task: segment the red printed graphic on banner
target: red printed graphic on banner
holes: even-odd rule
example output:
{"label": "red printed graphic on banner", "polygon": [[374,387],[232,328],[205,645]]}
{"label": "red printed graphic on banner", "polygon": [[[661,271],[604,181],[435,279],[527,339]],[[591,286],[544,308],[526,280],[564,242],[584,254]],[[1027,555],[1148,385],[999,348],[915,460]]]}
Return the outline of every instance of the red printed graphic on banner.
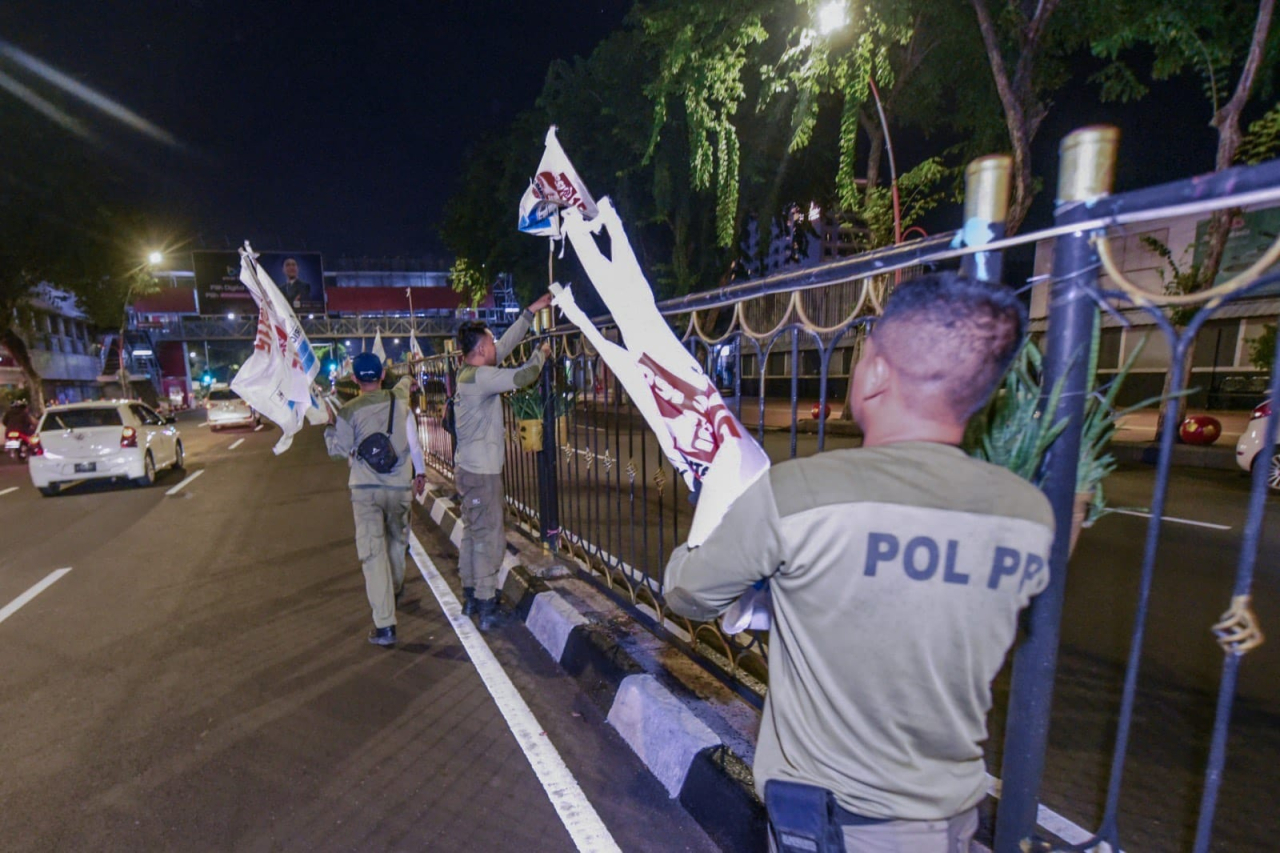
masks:
{"label": "red printed graphic on banner", "polygon": [[273,346],[282,356],[289,357],[292,369],[300,369],[301,365],[296,355],[290,356],[290,349],[288,345],[288,336],[284,328],[271,322],[269,315],[266,311],[260,311],[254,346],[255,351],[264,351]]}
{"label": "red printed graphic on banner", "polygon": [[647,354],[641,354],[638,363],[642,376],[649,386],[676,448],[689,463],[691,469],[698,478],[704,476],[720,447],[726,440],[743,437],[738,423],[708,378],[703,377],[704,385],[700,388],[678,377],[660,365]]}
{"label": "red printed graphic on banner", "polygon": [[565,205],[575,207],[584,213],[588,212],[588,207],[572,181],[563,172],[557,173],[548,171],[538,173],[536,184],[538,193],[543,199],[558,200]]}

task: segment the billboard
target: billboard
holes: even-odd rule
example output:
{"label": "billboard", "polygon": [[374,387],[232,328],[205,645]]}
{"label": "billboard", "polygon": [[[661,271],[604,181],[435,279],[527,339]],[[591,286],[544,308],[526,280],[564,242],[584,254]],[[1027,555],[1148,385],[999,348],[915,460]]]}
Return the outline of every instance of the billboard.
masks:
{"label": "billboard", "polygon": [[[237,250],[227,251],[193,251],[192,256],[200,313],[206,315],[232,313],[257,313],[257,306],[240,280],[240,257]],[[260,265],[276,284],[298,315],[325,312],[325,303],[321,254],[317,252],[260,252],[258,259]]]}

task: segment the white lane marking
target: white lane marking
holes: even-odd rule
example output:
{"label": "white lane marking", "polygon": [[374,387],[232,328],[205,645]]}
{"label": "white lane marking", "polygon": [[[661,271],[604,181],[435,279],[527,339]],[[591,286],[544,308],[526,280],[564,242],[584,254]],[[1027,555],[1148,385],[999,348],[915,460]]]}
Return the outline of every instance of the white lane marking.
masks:
{"label": "white lane marking", "polygon": [[17,598],[0,610],[0,624],[8,618],[63,576],[72,570],[69,566],[52,572]]}
{"label": "white lane marking", "polygon": [[203,474],[206,469],[200,469],[193,472],[173,487],[166,491],[165,495],[170,496],[176,494],[191,482]]}
{"label": "white lane marking", "polygon": [[[1218,530],[1230,530],[1232,526],[1167,516],[1163,516],[1162,520],[1168,522],[1178,523]],[[1118,509],[1113,511],[1118,514],[1149,518],[1153,517],[1150,513],[1139,511]]]}
{"label": "white lane marking", "polygon": [[245,440],[244,438],[240,438],[231,445],[229,446],[228,450],[233,450],[242,444]]}
{"label": "white lane marking", "polygon": [[[1042,804],[1038,804],[1037,821],[1039,826],[1049,831],[1069,844],[1080,845],[1092,839],[1095,834],[1086,830],[1068,819]],[[997,799],[1001,798],[1001,779],[987,773],[988,794]],[[1109,853],[1111,847],[1104,842],[1090,849],[1102,853]]]}
{"label": "white lane marking", "polygon": [[615,841],[525,702],[487,644],[467,617],[462,615],[460,604],[414,534],[409,532],[410,553],[472,661],[543,787],[562,822],[579,851],[621,851]]}
{"label": "white lane marking", "polygon": [[199,427],[206,427],[210,426],[210,424],[207,420],[206,422],[202,422],[196,425]]}
{"label": "white lane marking", "polygon": [[0,491],[0,496],[2,496],[18,490],[19,487],[14,486]]}
{"label": "white lane marking", "polygon": [[256,431],[260,431],[264,428],[264,424],[257,424],[259,425],[255,426],[253,431],[258,432]]}

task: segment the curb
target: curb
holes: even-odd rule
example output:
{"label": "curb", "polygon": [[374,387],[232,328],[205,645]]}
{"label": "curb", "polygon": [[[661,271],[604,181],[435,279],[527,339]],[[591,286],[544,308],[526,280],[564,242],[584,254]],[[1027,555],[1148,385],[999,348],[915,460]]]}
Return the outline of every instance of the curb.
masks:
{"label": "curb", "polygon": [[[660,672],[649,671],[604,627],[591,620],[570,599],[507,554],[498,586],[514,613],[554,660],[573,678],[646,767],[722,849],[753,853],[767,850],[765,809],[753,790],[750,768],[690,706],[693,700],[679,684],[672,685]],[[453,501],[431,486],[420,502],[430,508],[429,516],[457,547],[465,525]],[[565,583],[586,583],[572,577]]]}
{"label": "curb", "polygon": [[[1233,447],[1197,447],[1179,444],[1174,446],[1172,451],[1171,466],[1234,471],[1241,471],[1236,461]],[[1158,460],[1159,444],[1144,442],[1120,442],[1114,441],[1109,445],[1109,450],[1118,462],[1135,464],[1156,465]]]}

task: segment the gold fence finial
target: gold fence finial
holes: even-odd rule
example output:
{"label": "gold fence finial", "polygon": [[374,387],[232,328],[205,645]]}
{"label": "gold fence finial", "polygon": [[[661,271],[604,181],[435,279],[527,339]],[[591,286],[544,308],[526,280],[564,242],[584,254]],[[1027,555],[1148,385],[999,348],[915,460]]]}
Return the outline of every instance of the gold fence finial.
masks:
{"label": "gold fence finial", "polygon": [[1013,160],[1009,155],[990,155],[975,159],[967,166],[965,174],[964,222],[976,219],[989,223],[1004,223],[1007,217]]}
{"label": "gold fence finial", "polygon": [[1115,126],[1095,125],[1073,131],[1062,140],[1059,151],[1060,169],[1057,197],[1057,203],[1089,201],[1109,194],[1112,190],[1120,132]]}

